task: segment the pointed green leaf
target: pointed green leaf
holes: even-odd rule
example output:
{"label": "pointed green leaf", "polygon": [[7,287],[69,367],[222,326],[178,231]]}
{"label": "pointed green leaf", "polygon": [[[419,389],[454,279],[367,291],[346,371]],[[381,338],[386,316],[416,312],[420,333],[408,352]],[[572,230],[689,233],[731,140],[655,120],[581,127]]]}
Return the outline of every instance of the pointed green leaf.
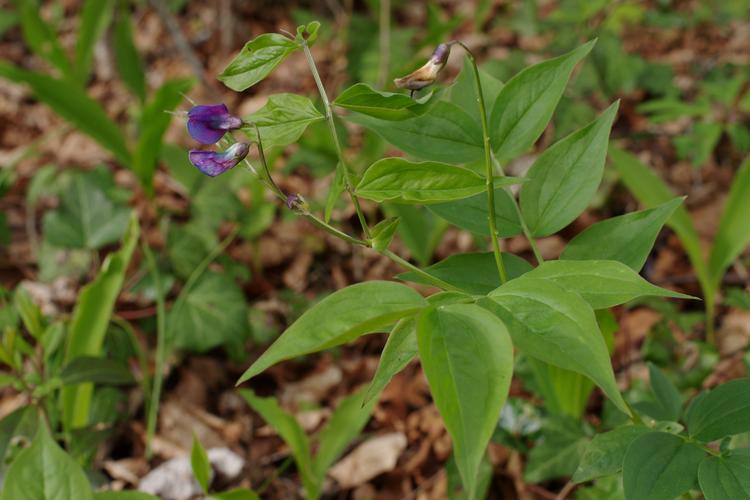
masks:
{"label": "pointed green leaf", "polygon": [[526,175],[529,181],[523,184],[520,193],[520,204],[525,221],[534,236],[546,236],[553,234],[569,224],[585,209],[596,192],[602,177],[611,127],[620,102],[616,102],[607,109],[592,123],[562,139],[543,152],[536,160]]}
{"label": "pointed green leaf", "polygon": [[330,295],[316,304],[291,325],[245,372],[237,383],[239,384],[251,378],[278,362],[302,355],[327,349],[350,341],[364,334],[377,331],[408,315],[412,314],[426,305],[425,299],[414,290],[402,284],[383,281],[370,281],[347,287]]}
{"label": "pointed green leaf", "polygon": [[[450,88],[450,102],[458,106],[475,119],[476,123],[480,123],[480,115],[478,99],[475,83],[473,66],[468,56],[464,56],[463,66],[453,85]],[[483,94],[487,109],[491,110],[494,103],[503,87],[503,83],[480,68],[479,71]]]}
{"label": "pointed green leaf", "polygon": [[382,92],[375,90],[366,83],[358,83],[343,91],[332,104],[337,106],[382,120],[397,121],[414,118],[427,112],[433,104],[437,102],[440,92],[433,91],[422,97],[414,99],[405,94],[399,93]]}
{"label": "pointed green leaf", "polygon": [[690,435],[702,441],[709,442],[728,436],[750,431],[750,378],[741,378],[722,384],[707,392],[703,393],[693,400],[692,404],[689,406],[685,420]]}
{"label": "pointed green leaf", "polygon": [[593,260],[589,261],[546,261],[525,276],[529,277],[553,281],[564,289],[578,293],[594,309],[604,309],[628,302],[639,297],[650,296],[667,297],[689,299],[693,297],[659,287],[651,284],[626,265],[616,261]]}
{"label": "pointed green leaf", "polygon": [[19,15],[24,40],[33,53],[45,60],[60,71],[64,77],[68,78],[72,76],[72,66],[59,41],[58,35],[52,28],[41,16],[41,9],[38,0],[15,0],[15,4]]}
{"label": "pointed green leaf", "polygon": [[298,43],[280,34],[272,33],[265,33],[248,42],[217,78],[231,89],[239,92],[245,90],[261,81],[279,64],[289,55],[301,47]]}
{"label": "pointed green leaf", "polygon": [[534,446],[529,454],[524,476],[525,481],[531,483],[538,483],[550,479],[565,477],[573,474],[584,452],[588,440],[577,420],[570,418],[560,418],[546,420],[543,430],[543,439]]}
{"label": "pointed green leaf", "polygon": [[574,237],[567,245],[563,251],[560,258],[566,260],[614,260],[624,263],[636,271],[640,271],[644,264],[662,227],[685,198],[677,197],[654,208],[630,213],[601,221],[592,225]]}
{"label": "pointed green leaf", "polygon": [[133,36],[134,30],[132,24],[130,12],[126,4],[121,3],[114,26],[112,37],[113,49],[117,70],[125,86],[143,103],[146,99],[146,85],[144,64],[134,43]]}
{"label": "pointed green leaf", "polygon": [[571,480],[580,483],[619,472],[622,468],[625,455],[631,443],[640,436],[649,432],[649,428],[641,425],[626,425],[608,432],[596,435],[587,445],[577,469]]}
{"label": "pointed green leaf", "polygon": [[706,500],[746,499],[750,497],[750,454],[747,449],[733,451],[730,455],[721,457],[711,456],[706,457],[699,466],[698,475],[700,485]]}
{"label": "pointed green leaf", "polygon": [[371,232],[372,248],[378,251],[383,251],[388,248],[394,236],[400,220],[399,218],[389,218],[380,222],[372,228]]}
{"label": "pointed green leaf", "polygon": [[417,322],[417,335],[420,359],[431,390],[432,396],[453,441],[454,453],[464,486],[471,499],[476,488],[478,469],[508,393],[513,370],[513,347],[504,324],[490,313],[474,304],[453,304],[429,308],[419,315]]}
{"label": "pointed green leaf", "polygon": [[511,159],[530,148],[545,129],[562,95],[568,80],[575,65],[589,53],[596,41],[592,40],[568,53],[532,66],[523,70],[506,83],[492,106],[490,121],[490,131],[493,148],[498,158],[502,161]]}
{"label": "pointed green leaf", "polygon": [[375,399],[395,375],[405,368],[416,355],[418,351],[415,319],[412,317],[401,319],[392,329],[381,354],[378,366],[364,398],[364,404],[368,404]]}
{"label": "pointed green leaf", "polygon": [[649,363],[650,384],[656,398],[656,402],[661,410],[661,415],[657,416],[652,415],[655,419],[667,421],[677,421],[680,417],[682,406],[682,397],[679,391],[669,379],[653,364]]}
{"label": "pointed green leaf", "polygon": [[193,437],[193,442],[191,452],[191,466],[193,474],[201,487],[204,493],[208,492],[213,471],[206,452],[194,432]]}
{"label": "pointed green leaf", "polygon": [[266,104],[258,111],[244,118],[247,125],[242,129],[251,141],[257,142],[257,134],[254,124],[258,126],[263,147],[267,149],[278,146],[283,146],[293,143],[298,140],[307,127],[314,122],[325,119],[323,115],[319,112],[308,98],[300,95],[284,93],[270,96]]}
{"label": "pointed green leaf", "polygon": [[115,5],[115,0],[85,0],[82,10],[79,32],[75,52],[75,77],[78,82],[85,83],[89,76],[95,47],[98,41],[107,28],[111,20]]}
{"label": "pointed green leaf", "polygon": [[[489,236],[488,221],[488,202],[486,193],[481,193],[471,197],[446,203],[428,205],[429,210],[444,219],[456,226],[467,230],[478,235]],[[495,214],[498,237],[505,238],[520,234],[522,230],[517,210],[511,197],[505,189],[497,188],[494,194]]]}

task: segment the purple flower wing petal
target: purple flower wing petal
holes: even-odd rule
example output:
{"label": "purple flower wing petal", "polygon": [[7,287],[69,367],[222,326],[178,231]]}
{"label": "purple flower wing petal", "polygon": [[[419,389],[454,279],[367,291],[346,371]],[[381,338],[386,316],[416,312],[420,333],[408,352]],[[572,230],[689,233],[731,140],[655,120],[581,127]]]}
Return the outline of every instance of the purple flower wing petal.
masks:
{"label": "purple flower wing petal", "polygon": [[190,162],[206,175],[213,177],[217,176],[234,167],[240,160],[233,158],[227,158],[222,154],[211,151],[190,150],[189,155]]}
{"label": "purple flower wing petal", "polygon": [[213,120],[216,116],[229,115],[229,111],[225,104],[221,103],[222,104],[204,105],[198,105],[193,107],[188,113],[188,118],[199,120]]}
{"label": "purple flower wing petal", "polygon": [[210,122],[190,117],[187,124],[189,133],[194,139],[203,144],[209,145],[217,142],[224,136],[225,132],[224,130],[219,130],[211,127]]}

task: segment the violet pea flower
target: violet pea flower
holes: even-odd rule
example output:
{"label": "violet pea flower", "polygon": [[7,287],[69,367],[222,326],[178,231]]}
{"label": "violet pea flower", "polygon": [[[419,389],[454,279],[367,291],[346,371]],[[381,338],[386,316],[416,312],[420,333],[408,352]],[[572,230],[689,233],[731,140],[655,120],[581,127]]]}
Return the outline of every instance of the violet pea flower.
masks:
{"label": "violet pea flower", "polygon": [[213,177],[219,175],[232,168],[242,161],[247,155],[249,151],[249,145],[244,143],[235,143],[223,152],[192,150],[188,153],[190,162],[206,175]]}
{"label": "violet pea flower", "polygon": [[242,127],[243,123],[240,118],[230,114],[225,104],[216,104],[212,105],[202,105],[194,106],[188,113],[188,120],[187,125],[189,133],[194,139],[203,144],[213,144],[219,141],[227,131],[237,129]]}

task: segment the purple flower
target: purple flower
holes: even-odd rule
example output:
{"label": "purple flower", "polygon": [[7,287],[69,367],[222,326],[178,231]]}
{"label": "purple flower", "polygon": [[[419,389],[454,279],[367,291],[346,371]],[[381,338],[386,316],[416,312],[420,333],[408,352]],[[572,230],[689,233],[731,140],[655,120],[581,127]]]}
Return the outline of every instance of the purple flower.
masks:
{"label": "purple flower", "polygon": [[204,144],[213,144],[219,141],[227,131],[240,128],[243,124],[241,119],[229,113],[225,104],[216,104],[214,105],[202,105],[194,106],[188,113],[188,130],[191,136],[196,140]]}
{"label": "purple flower", "polygon": [[442,43],[436,48],[431,57],[423,66],[406,76],[394,80],[396,87],[411,90],[413,95],[414,91],[424,88],[434,83],[439,73],[443,68],[447,62],[450,52],[450,44]]}
{"label": "purple flower", "polygon": [[287,196],[286,203],[289,209],[293,209],[301,200],[300,196],[296,194],[292,194]]}
{"label": "purple flower", "polygon": [[249,151],[249,145],[244,143],[235,143],[222,153],[211,151],[191,150],[189,153],[190,162],[198,168],[203,173],[209,176],[214,177],[221,174],[235,166],[245,158]]}

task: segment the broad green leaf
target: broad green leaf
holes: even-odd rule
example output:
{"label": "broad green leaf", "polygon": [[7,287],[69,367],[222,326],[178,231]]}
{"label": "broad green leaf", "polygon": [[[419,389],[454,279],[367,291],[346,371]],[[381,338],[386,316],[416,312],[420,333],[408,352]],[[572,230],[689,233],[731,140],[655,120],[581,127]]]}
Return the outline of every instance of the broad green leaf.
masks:
{"label": "broad green leaf", "polygon": [[66,365],[63,368],[59,375],[65,385],[72,385],[87,382],[110,385],[126,385],[134,383],[135,380],[128,366],[119,360],[88,356],[81,356],[75,358]]}
{"label": "broad green leaf", "polygon": [[564,260],[613,260],[621,262],[627,265],[637,272],[641,270],[647,258],[662,227],[685,198],[679,197],[673,199],[654,208],[630,213],[601,221],[592,225],[574,237],[567,245],[563,251],[560,258]]}
{"label": "broad green leaf", "polygon": [[649,432],[635,439],[628,449],[623,462],[623,480],[627,500],[673,500],[693,487],[695,483],[699,465],[706,453],[698,446],[687,442],[681,437],[666,432]]}
{"label": "broad green leaf", "polygon": [[554,234],[574,220],[587,206],[596,192],[602,178],[610,130],[620,102],[616,102],[607,109],[592,123],[552,145],[539,156],[525,176],[530,180],[523,184],[520,193],[520,204],[525,221],[533,235],[539,237]]}
{"label": "broad green leaf", "polygon": [[[493,252],[478,252],[476,253],[465,253],[453,255],[424,269],[428,273],[445,281],[469,293],[484,295],[496,289],[501,284]],[[505,265],[509,280],[516,278],[532,270],[532,265],[522,258],[508,253],[502,253],[503,262]],[[417,283],[429,284],[424,278],[412,272],[407,272],[396,276],[400,279]]]}
{"label": "broad green leaf", "polygon": [[257,142],[257,134],[253,124],[257,125],[262,143],[265,149],[277,146],[283,146],[293,143],[298,140],[309,124],[325,119],[323,115],[319,112],[308,98],[300,95],[284,93],[270,96],[266,104],[258,111],[244,118],[247,125],[242,129],[252,141]]}
{"label": "broad green leaf", "polygon": [[500,92],[492,107],[490,119],[490,133],[494,151],[500,161],[507,161],[524,152],[535,142],[545,129],[562,95],[568,80],[576,64],[588,54],[596,41],[592,40],[568,53],[532,66],[525,69],[508,81]]}
{"label": "broad green leaf", "polygon": [[207,455],[206,451],[203,447],[195,434],[193,434],[193,442],[191,452],[191,466],[193,474],[204,493],[208,493],[213,471]]}
{"label": "broad green leaf", "polygon": [[418,351],[415,319],[412,317],[401,319],[392,329],[381,354],[378,366],[371,382],[364,397],[364,405],[372,402],[395,375],[405,368],[414,358]]}
{"label": "broad green leaf", "polygon": [[44,499],[67,500],[89,500],[93,498],[90,485],[86,476],[81,468],[75,460],[63,451],[50,435],[46,423],[40,422],[36,435],[30,447],[20,452],[8,469],[3,486],[3,500],[37,500]]}
{"label": "broad green leaf", "polygon": [[575,292],[581,296],[594,309],[604,309],[628,302],[636,298],[647,296],[667,297],[689,299],[693,297],[652,285],[629,267],[620,262],[599,260],[571,261],[556,260],[543,262],[540,266],[527,274],[528,278],[542,279],[553,281],[564,289]]}
{"label": "broad green leaf", "polygon": [[421,313],[417,320],[417,335],[420,359],[435,403],[452,438],[455,458],[464,486],[470,497],[474,494],[479,466],[507,396],[513,371],[513,346],[503,323],[487,311],[473,304],[453,304],[429,308]]}
{"label": "broad green leaf", "polygon": [[[431,162],[413,162],[397,157],[380,159],[368,168],[356,188],[356,194],[363,198],[381,202],[390,200],[401,203],[412,203],[427,204],[443,202],[466,198],[482,192],[486,189],[485,179],[470,169],[443,163]],[[515,177],[500,177],[495,180],[496,187],[521,182]]]}
{"label": "broad green leaf", "polygon": [[243,91],[261,81],[279,64],[291,53],[301,48],[299,44],[283,35],[274,33],[265,33],[248,42],[217,78],[233,91]]}
{"label": "broad green leaf", "polygon": [[124,165],[130,165],[130,154],[120,127],[110,119],[100,104],[92,99],[78,86],[68,81],[54,78],[38,73],[27,71],[6,63],[0,62],[0,76],[18,83],[24,83],[30,87],[35,97],[47,105],[54,111],[81,131],[89,136],[113,154],[118,161]]}
{"label": "broad green leaf", "polygon": [[[450,102],[458,106],[471,116],[472,116],[477,123],[481,123],[479,109],[478,96],[475,85],[475,78],[472,64],[468,56],[464,56],[463,66],[453,85],[450,88]],[[486,109],[491,110],[494,103],[503,87],[503,83],[480,68],[479,72]]]}
{"label": "broad green leaf", "polygon": [[527,354],[550,364],[585,375],[595,382],[621,411],[631,414],[618,389],[610,361],[607,347],[601,334],[592,309],[578,294],[571,292],[548,280],[524,277],[508,282],[491,293],[488,299],[483,299],[479,302],[499,316],[506,325],[516,346]]}
{"label": "broad green leaf", "polygon": [[[672,200],[675,196],[671,189],[655,174],[635,156],[616,147],[612,147],[609,151],[609,156],[621,179],[626,186],[641,203],[647,207],[654,207]],[[711,301],[709,296],[713,291],[709,285],[710,281],[705,258],[697,232],[687,211],[683,206],[678,206],[667,223],[678,235],[686,252],[692,263],[705,294],[707,295],[706,300]]]}
{"label": "broad green leaf", "polygon": [[125,86],[143,103],[146,99],[146,85],[144,64],[133,41],[133,35],[134,31],[131,20],[131,16],[126,4],[122,3],[117,15],[112,36],[112,42],[116,68]]}
{"label": "broad green leaf", "polygon": [[369,403],[362,405],[363,390],[359,390],[340,401],[327,423],[318,435],[318,448],[312,462],[312,469],[318,481],[322,483],[328,469],[334,463],[347,447],[361,432],[369,420],[377,398],[373,398]]}
{"label": "broad green leaf", "polygon": [[139,135],[133,158],[132,169],[140,181],[142,186],[148,194],[153,194],[152,178],[157,167],[157,161],[161,151],[163,137],[172,119],[171,112],[182,102],[184,93],[188,91],[192,85],[191,80],[170,80],[160,87],[152,99],[142,112],[139,124]]}
{"label": "broad green leaf", "polygon": [[388,218],[380,222],[372,228],[371,232],[372,248],[378,251],[383,251],[388,248],[394,236],[399,224],[400,219],[396,218]]}
{"label": "broad green leaf", "polygon": [[728,266],[743,252],[750,242],[750,224],[748,220],[748,214],[750,214],[750,156],[742,164],[733,178],[729,194],[719,223],[708,265],[713,287],[718,288],[722,277]]}
{"label": "broad green leaf", "polygon": [[400,221],[397,231],[400,240],[408,249],[412,256],[420,266],[425,266],[432,262],[434,252],[448,226],[446,222],[435,215],[424,206],[392,203],[386,203],[381,206],[388,217],[398,217]]}
{"label": "broad green leaf", "polygon": [[85,0],[82,10],[78,38],[75,51],[75,56],[74,69],[76,81],[81,83],[85,83],[89,76],[95,47],[98,41],[107,28],[111,20],[115,5],[115,0]]}
{"label": "broad green leaf", "polygon": [[401,318],[409,315],[426,306],[426,300],[414,290],[402,284],[383,281],[370,281],[353,285],[333,293],[309,309],[282,334],[245,372],[237,383],[239,384],[251,378],[278,362],[302,355],[327,349],[350,341],[364,334],[380,330]]}
{"label": "broad green leaf", "polygon": [[294,417],[284,411],[273,397],[262,398],[255,395],[251,390],[241,389],[240,394],[253,409],[275,430],[288,446],[295,461],[309,498],[316,498],[310,493],[317,493],[318,483],[313,472],[313,468],[311,458],[310,443],[302,428]]}
{"label": "broad green leaf", "polygon": [[709,442],[728,436],[750,431],[750,378],[741,378],[724,383],[705,393],[699,395],[688,408],[685,420],[690,435],[702,441]]}
{"label": "broad green leaf", "polygon": [[543,428],[543,439],[535,445],[529,454],[528,461],[524,474],[524,480],[530,483],[537,483],[545,480],[569,476],[574,472],[583,454],[589,440],[583,432],[580,425],[576,420],[569,418],[548,420]]}
{"label": "broad green leaf", "polygon": [[[14,439],[24,434],[23,431],[31,425],[37,422],[36,412],[34,406],[23,406],[5,416],[0,421],[0,478],[4,478],[6,469],[8,465],[6,458],[12,446]],[[33,430],[29,433],[33,436],[35,433]]]}
{"label": "broad green leaf", "polygon": [[104,186],[100,183],[95,173],[78,173],[73,176],[69,188],[62,193],[59,208],[46,213],[43,220],[44,236],[46,241],[54,245],[71,248],[82,248],[94,250],[116,242],[126,230],[131,211],[127,206],[114,202]]}
{"label": "broad green leaf", "polygon": [[649,363],[650,384],[656,398],[656,402],[662,410],[659,417],[653,416],[659,420],[670,421],[677,421],[680,416],[682,407],[682,397],[679,391],[669,379],[653,364]]}
{"label": "broad green leaf", "polygon": [[431,92],[422,97],[415,99],[405,94],[376,91],[366,83],[358,83],[343,91],[332,104],[337,106],[382,120],[396,121],[414,118],[428,111],[432,105],[436,103],[440,92]]}
{"label": "broad green leaf", "polygon": [[[486,192],[464,199],[445,203],[429,205],[429,210],[451,223],[478,235],[489,236],[488,219],[488,204]],[[504,189],[497,188],[494,193],[495,215],[498,237],[505,238],[520,234],[522,229],[516,208],[510,194]]]}
{"label": "broad green leaf", "polygon": [[72,76],[73,70],[69,60],[59,42],[58,36],[47,22],[40,17],[41,9],[38,0],[14,0],[19,16],[24,40],[33,53],[45,60],[60,71],[63,77],[68,78]]}
{"label": "broad green leaf", "polygon": [[190,290],[178,300],[168,315],[167,336],[172,345],[179,349],[197,352],[204,352],[217,346],[242,340],[248,335],[247,304],[242,290],[231,277],[224,273],[209,272],[202,276]]}
{"label": "broad green leaf", "polygon": [[639,425],[626,425],[605,433],[597,434],[588,444],[572,479],[575,483],[580,483],[619,472],[622,468],[625,455],[631,443],[640,436],[649,432],[647,427]]}
{"label": "broad green leaf", "polygon": [[699,483],[706,500],[718,500],[750,498],[750,456],[745,449],[743,453],[733,452],[727,456],[718,457],[714,456],[708,456],[701,462],[698,472]]}
{"label": "broad green leaf", "polygon": [[[100,356],[105,334],[135,246],[139,237],[140,231],[136,215],[132,213],[120,250],[109,254],[103,262],[100,272],[94,280],[81,289],[73,314],[66,341],[64,361],[69,364],[73,359],[83,356]],[[72,387],[64,387],[62,392],[63,422],[67,429],[85,427],[88,423],[93,387],[90,382]]]}
{"label": "broad green leaf", "polygon": [[422,159],[450,163],[465,163],[482,158],[484,153],[481,128],[470,116],[457,106],[445,101],[440,101],[425,114],[409,120],[395,121],[382,120],[361,114],[348,114],[346,119],[370,129],[397,148],[409,154]]}
{"label": "broad green leaf", "polygon": [[184,225],[170,224],[167,235],[167,254],[173,268],[177,275],[187,279],[218,243],[216,236],[213,232],[207,231],[205,227],[195,222],[190,222]]}

